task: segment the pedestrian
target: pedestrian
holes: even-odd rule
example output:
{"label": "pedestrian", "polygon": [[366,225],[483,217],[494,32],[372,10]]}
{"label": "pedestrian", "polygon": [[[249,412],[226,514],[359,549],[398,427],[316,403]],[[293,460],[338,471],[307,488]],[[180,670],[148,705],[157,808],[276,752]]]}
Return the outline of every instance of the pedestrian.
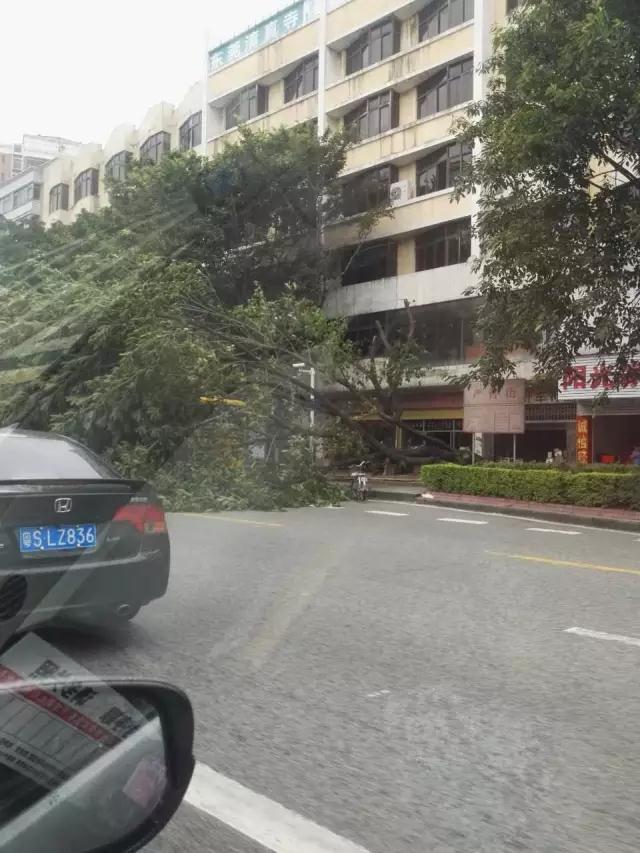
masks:
{"label": "pedestrian", "polygon": [[637,445],[635,445],[630,457],[631,463],[634,465],[640,465],[640,447]]}

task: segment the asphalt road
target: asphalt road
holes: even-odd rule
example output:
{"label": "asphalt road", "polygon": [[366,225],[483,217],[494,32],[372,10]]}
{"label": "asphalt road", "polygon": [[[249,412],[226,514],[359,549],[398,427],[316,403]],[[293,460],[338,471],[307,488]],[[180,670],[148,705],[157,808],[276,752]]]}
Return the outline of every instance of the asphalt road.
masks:
{"label": "asphalt road", "polygon": [[[640,850],[640,646],[631,642],[640,636],[640,536],[431,507],[373,502],[266,514],[254,513],[172,517],[173,568],[169,595],[142,611],[130,628],[88,636],[49,632],[46,637],[98,674],[136,675],[171,680],[188,691],[197,716],[196,757],[204,768],[200,800],[194,793],[149,850],[159,853],[197,851],[303,853],[500,853],[512,850],[539,853],[617,853]],[[565,632],[574,627],[602,633],[595,637]]]}

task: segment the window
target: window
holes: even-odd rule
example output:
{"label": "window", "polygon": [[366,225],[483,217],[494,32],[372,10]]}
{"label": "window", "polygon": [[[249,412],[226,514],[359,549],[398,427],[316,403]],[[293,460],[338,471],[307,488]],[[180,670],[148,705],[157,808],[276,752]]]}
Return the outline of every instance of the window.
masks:
{"label": "window", "polygon": [[345,250],[343,257],[343,269],[342,282],[344,286],[391,277],[397,275],[397,245],[390,241],[386,241],[362,245],[355,253],[353,248]]}
{"label": "window", "polygon": [[472,99],[473,95],[473,57],[469,57],[450,64],[434,74],[418,87],[418,118],[432,115]]}
{"label": "window", "polygon": [[518,8],[523,5],[523,0],[507,0],[506,9],[507,13],[510,14]]}
{"label": "window", "polygon": [[351,216],[389,203],[389,192],[390,184],[397,181],[397,167],[388,165],[367,172],[345,185],[343,189],[344,210],[345,216]]}
{"label": "window", "polygon": [[461,170],[463,163],[470,162],[472,157],[472,150],[470,145],[461,145],[457,143],[452,144],[438,149],[416,163],[416,195],[424,195],[448,188],[453,186]]}
{"label": "window", "polygon": [[49,213],[52,213],[58,210],[68,210],[69,204],[69,188],[67,184],[61,183],[51,188],[49,195]]}
{"label": "window", "polygon": [[37,479],[42,478],[54,480],[67,479],[114,479],[117,475],[111,467],[90,450],[70,440],[50,433],[30,434],[10,433],[4,436],[0,446],[0,463],[4,480]]}
{"label": "window", "polygon": [[29,184],[22,187],[13,193],[13,209],[17,208],[29,202],[34,199],[39,199],[40,195],[40,184]]}
{"label": "window", "polygon": [[432,38],[452,28],[474,18],[474,0],[433,0],[421,10],[418,17],[419,35],[420,41]]}
{"label": "window", "polygon": [[366,100],[345,117],[345,126],[355,141],[365,139],[387,131],[398,125],[398,98],[396,93],[387,91]]}
{"label": "window", "polygon": [[159,132],[147,138],[144,143],[140,146],[140,160],[156,164],[160,162],[162,157],[170,151],[170,134],[166,132]]}
{"label": "window", "polygon": [[318,90],[318,76],[319,60],[317,54],[301,62],[284,80],[284,101],[286,103]]}
{"label": "window", "polygon": [[393,18],[389,18],[371,27],[364,32],[347,48],[346,71],[348,75],[389,57],[400,50],[400,22]]}
{"label": "window", "polygon": [[[435,364],[465,363],[474,358],[481,341],[476,326],[478,299],[463,299],[444,303],[422,306],[415,306],[412,310],[412,317],[415,324],[415,341],[424,349],[425,361]],[[379,323],[389,341],[404,340],[409,330],[407,312],[404,308],[354,316],[348,322],[347,335],[359,348],[363,354],[369,354],[374,336],[379,336]],[[421,427],[418,422],[414,422],[417,428],[432,432],[440,431],[446,426],[443,421],[426,421]],[[449,423],[445,429],[461,429],[461,423]],[[384,350],[380,345],[379,354]]]}
{"label": "window", "polygon": [[122,181],[126,180],[128,165],[132,155],[126,150],[117,153],[106,162],[105,169],[105,177],[115,181]]}
{"label": "window", "polygon": [[416,254],[416,271],[427,270],[465,262],[469,258],[471,248],[470,219],[468,218],[430,229],[416,238],[415,248]]}
{"label": "window", "polygon": [[241,123],[249,120],[268,111],[268,88],[256,84],[245,89],[239,92],[226,107],[225,114],[225,125],[227,129],[234,127]]}
{"label": "window", "polygon": [[187,151],[200,145],[202,141],[202,112],[200,111],[191,115],[179,128],[179,143],[180,151]]}
{"label": "window", "polygon": [[97,169],[90,168],[82,172],[75,178],[74,185],[74,204],[83,198],[98,194],[98,189],[99,173]]}
{"label": "window", "polygon": [[3,214],[9,212],[13,209],[13,193],[11,193],[1,198],[0,199],[0,214]]}

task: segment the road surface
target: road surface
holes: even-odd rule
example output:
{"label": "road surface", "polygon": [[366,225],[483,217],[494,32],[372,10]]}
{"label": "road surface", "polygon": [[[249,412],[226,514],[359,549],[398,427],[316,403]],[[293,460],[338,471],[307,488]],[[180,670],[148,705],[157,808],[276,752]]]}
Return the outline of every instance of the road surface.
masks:
{"label": "road surface", "polygon": [[196,709],[197,779],[174,821],[148,849],[154,853],[209,851],[223,853],[427,853],[623,853],[640,847],[640,641],[640,536],[388,501],[282,512],[171,516],[173,567],[169,595],[143,610],[130,627],[89,637],[49,631],[46,637],[97,673],[168,679],[187,689]]}

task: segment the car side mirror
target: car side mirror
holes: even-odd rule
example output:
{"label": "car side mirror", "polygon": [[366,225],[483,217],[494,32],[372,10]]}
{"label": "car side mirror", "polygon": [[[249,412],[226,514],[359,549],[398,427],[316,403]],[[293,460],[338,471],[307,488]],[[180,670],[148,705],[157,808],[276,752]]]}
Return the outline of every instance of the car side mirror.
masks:
{"label": "car side mirror", "polygon": [[158,683],[82,679],[23,681],[0,665],[0,715],[0,847],[4,853],[38,853],[132,853],[147,844],[166,825],[182,801],[193,772],[193,712],[187,696],[174,687]]}

